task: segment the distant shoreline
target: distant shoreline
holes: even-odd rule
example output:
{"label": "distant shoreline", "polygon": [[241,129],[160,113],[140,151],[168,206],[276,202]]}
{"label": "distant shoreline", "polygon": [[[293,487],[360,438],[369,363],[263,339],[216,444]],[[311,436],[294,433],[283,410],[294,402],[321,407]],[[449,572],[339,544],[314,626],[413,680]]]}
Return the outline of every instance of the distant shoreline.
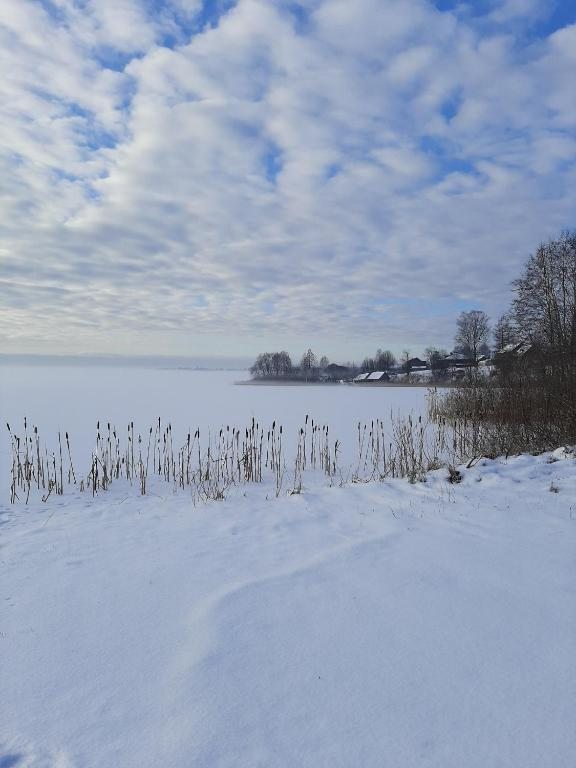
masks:
{"label": "distant shoreline", "polygon": [[451,382],[441,383],[407,382],[383,382],[359,383],[347,382],[343,384],[336,382],[305,381],[272,379],[253,379],[233,382],[235,385],[244,386],[267,386],[302,387],[318,386],[322,387],[326,386],[330,387],[339,386],[351,386],[358,389],[363,388],[367,389],[376,388],[428,388],[452,388],[458,385]]}

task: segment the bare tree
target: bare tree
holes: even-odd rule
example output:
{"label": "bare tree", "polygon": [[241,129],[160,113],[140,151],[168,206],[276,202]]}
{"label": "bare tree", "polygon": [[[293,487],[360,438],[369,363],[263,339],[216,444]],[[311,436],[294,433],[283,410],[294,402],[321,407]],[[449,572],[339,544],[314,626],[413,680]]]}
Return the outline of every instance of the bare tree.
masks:
{"label": "bare tree", "polygon": [[328,367],[329,363],[329,359],[324,354],[320,359],[319,366],[321,370],[325,370]]}
{"label": "bare tree", "polygon": [[396,359],[393,353],[389,350],[384,350],[379,349],[376,354],[376,360],[375,358],[376,368],[380,371],[388,371],[396,365]]}
{"label": "bare tree", "polygon": [[292,369],[292,365],[290,357],[286,351],[271,353],[263,353],[259,354],[255,362],[250,368],[250,372],[253,377],[258,378],[278,377],[285,376],[291,373]]}
{"label": "bare tree", "polygon": [[276,352],[271,354],[271,363],[273,375],[277,377],[280,376],[282,367],[282,359],[280,353]]}
{"label": "bare tree", "polygon": [[361,368],[361,372],[371,372],[376,370],[376,361],[372,358],[367,357],[362,361]]}
{"label": "bare tree", "polygon": [[307,380],[313,376],[314,370],[317,366],[317,360],[316,356],[310,348],[305,352],[302,358],[300,366],[302,373]]}
{"label": "bare tree", "polygon": [[494,351],[496,352],[500,352],[508,345],[517,343],[519,341],[518,330],[515,325],[511,313],[505,313],[500,317],[495,326],[493,331]]}
{"label": "bare tree", "polygon": [[411,366],[410,362],[411,358],[411,354],[409,350],[406,349],[402,351],[401,358],[401,364],[404,371],[409,375],[411,371]]}
{"label": "bare tree", "polygon": [[489,318],[485,312],[478,310],[472,310],[470,311],[461,313],[457,320],[457,330],[455,338],[455,344],[456,348],[463,353],[468,355],[476,362],[483,351],[489,336]]}
{"label": "bare tree", "polygon": [[256,360],[250,369],[250,372],[253,377],[264,377],[270,375],[271,371],[271,357],[269,353],[262,353],[258,355]]}
{"label": "bare tree", "polygon": [[559,238],[540,245],[535,254],[530,257],[526,265],[523,276],[514,282],[515,297],[512,311],[514,320],[523,338],[547,349],[556,358],[574,364],[576,360],[576,232],[564,232]]}
{"label": "bare tree", "polygon": [[292,363],[291,359],[289,355],[286,351],[282,351],[277,354],[277,363],[278,375],[283,376],[288,375],[292,373]]}

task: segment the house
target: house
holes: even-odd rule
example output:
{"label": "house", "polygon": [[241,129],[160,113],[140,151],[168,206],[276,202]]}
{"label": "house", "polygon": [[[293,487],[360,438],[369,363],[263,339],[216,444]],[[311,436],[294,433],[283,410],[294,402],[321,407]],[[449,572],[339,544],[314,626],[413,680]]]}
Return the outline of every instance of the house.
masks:
{"label": "house", "polygon": [[[478,371],[478,362],[462,353],[454,350],[452,353],[443,358],[439,362],[438,369],[450,378],[457,380],[463,379],[467,374]],[[485,368],[482,372],[487,373],[489,369]]]}
{"label": "house", "polygon": [[381,371],[375,371],[361,374],[354,378],[354,383],[371,384],[381,382],[386,382],[390,380],[390,377],[387,372]]}
{"label": "house", "polygon": [[513,358],[520,358],[528,356],[536,352],[535,346],[529,342],[525,341],[514,344],[505,345],[502,349],[495,353],[494,358],[496,360],[500,358],[512,357]]}
{"label": "house", "polygon": [[402,365],[403,370],[412,373],[428,370],[429,366],[426,362],[416,357],[411,359]]}
{"label": "house", "polygon": [[416,374],[420,375],[429,373],[430,369],[429,365],[424,361],[416,357],[408,360],[397,366],[391,370],[393,377],[399,380],[404,380],[413,375]]}
{"label": "house", "polygon": [[520,364],[526,369],[537,369],[546,365],[546,358],[550,357],[543,354],[540,348],[528,341],[524,341],[519,343],[506,345],[499,351],[494,354],[493,361],[494,366],[503,373],[507,373],[514,367]]}
{"label": "house", "polygon": [[463,370],[476,367],[476,364],[473,358],[467,357],[461,353],[457,352],[452,352],[451,354],[443,358],[441,362],[443,367],[452,370]]}

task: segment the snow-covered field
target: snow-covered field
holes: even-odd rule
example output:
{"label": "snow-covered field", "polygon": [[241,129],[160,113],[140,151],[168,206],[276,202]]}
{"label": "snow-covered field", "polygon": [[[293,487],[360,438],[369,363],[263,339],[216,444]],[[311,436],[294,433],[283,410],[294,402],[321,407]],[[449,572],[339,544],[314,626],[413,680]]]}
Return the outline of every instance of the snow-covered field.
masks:
{"label": "snow-covered field", "polygon": [[209,429],[214,434],[223,425],[246,427],[253,417],[269,427],[274,420],[284,426],[284,441],[291,456],[298,428],[303,424],[307,413],[319,423],[328,424],[333,438],[341,441],[343,465],[353,461],[356,455],[356,424],[378,418],[389,418],[390,413],[425,413],[427,389],[423,388],[362,388],[350,385],[298,386],[235,386],[234,382],[250,379],[246,371],[194,371],[104,367],[56,366],[0,366],[0,502],[8,500],[10,446],[5,421],[21,434],[23,417],[27,416],[29,423],[38,426],[42,437],[51,448],[56,449],[58,431],[68,431],[75,463],[85,475],[89,468],[91,452],[95,447],[97,421],[113,423],[123,432],[129,422],[134,421],[136,431],[144,434],[160,415],[163,423],[172,422],[176,440],[183,443],[188,429],[202,428],[204,437]]}
{"label": "snow-covered field", "polygon": [[[310,477],[302,494],[277,498],[266,485],[233,490],[224,502],[193,506],[185,493],[174,494],[169,487],[141,499],[120,483],[95,499],[78,493],[27,506],[0,505],[0,677],[1,683],[0,768],[301,767],[573,768],[576,749],[574,706],[576,699],[576,460],[560,450],[555,455],[480,462],[452,486],[441,469],[414,486],[403,480],[330,488]],[[294,424],[308,411],[346,430],[346,419],[379,417],[373,406],[422,408],[425,390],[353,390],[349,388],[265,388],[228,386],[237,374],[158,373],[139,377],[112,370],[89,374],[76,368],[65,387],[55,373],[34,383],[29,373],[14,370],[2,379],[2,417],[17,419],[25,412],[47,433],[59,427],[81,436],[96,418],[152,420],[163,403],[163,416],[185,423],[240,423],[253,414]],[[206,376],[204,408],[192,378]]]}

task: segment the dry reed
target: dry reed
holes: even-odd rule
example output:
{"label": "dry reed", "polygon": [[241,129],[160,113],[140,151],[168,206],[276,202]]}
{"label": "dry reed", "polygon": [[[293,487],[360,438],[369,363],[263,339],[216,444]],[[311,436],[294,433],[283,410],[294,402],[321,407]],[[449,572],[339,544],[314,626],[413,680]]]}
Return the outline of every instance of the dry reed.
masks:
{"label": "dry reed", "polygon": [[[45,502],[51,494],[62,495],[66,486],[95,494],[106,491],[116,482],[123,481],[138,488],[140,495],[147,495],[151,479],[169,484],[176,490],[189,490],[195,500],[222,500],[232,486],[271,482],[276,497],[284,491],[287,468],[283,426],[276,421],[267,429],[253,418],[246,428],[225,425],[215,433],[188,430],[183,445],[176,444],[171,423],[163,424],[160,416],[143,435],[136,432],[133,420],[123,432],[110,423],[97,422],[95,442],[86,474],[78,476],[73,461],[69,433],[58,433],[58,450],[50,451],[43,445],[37,427],[30,433],[26,417],[22,436],[18,435],[7,425],[12,451],[10,495],[11,504],[21,500],[28,502],[33,487]],[[444,466],[454,466],[461,461],[475,456],[480,444],[477,421],[469,418],[450,420],[442,414],[442,404],[434,390],[429,392],[429,419],[390,415],[387,428],[383,419],[357,424],[357,456],[351,467],[342,469],[339,465],[342,443],[333,437],[329,425],[319,424],[307,415],[302,426],[298,428],[289,493],[301,493],[306,473],[322,473],[332,484],[338,476],[342,485],[345,476],[355,482],[383,481],[388,478],[407,478],[412,482],[424,479],[426,471]]]}

